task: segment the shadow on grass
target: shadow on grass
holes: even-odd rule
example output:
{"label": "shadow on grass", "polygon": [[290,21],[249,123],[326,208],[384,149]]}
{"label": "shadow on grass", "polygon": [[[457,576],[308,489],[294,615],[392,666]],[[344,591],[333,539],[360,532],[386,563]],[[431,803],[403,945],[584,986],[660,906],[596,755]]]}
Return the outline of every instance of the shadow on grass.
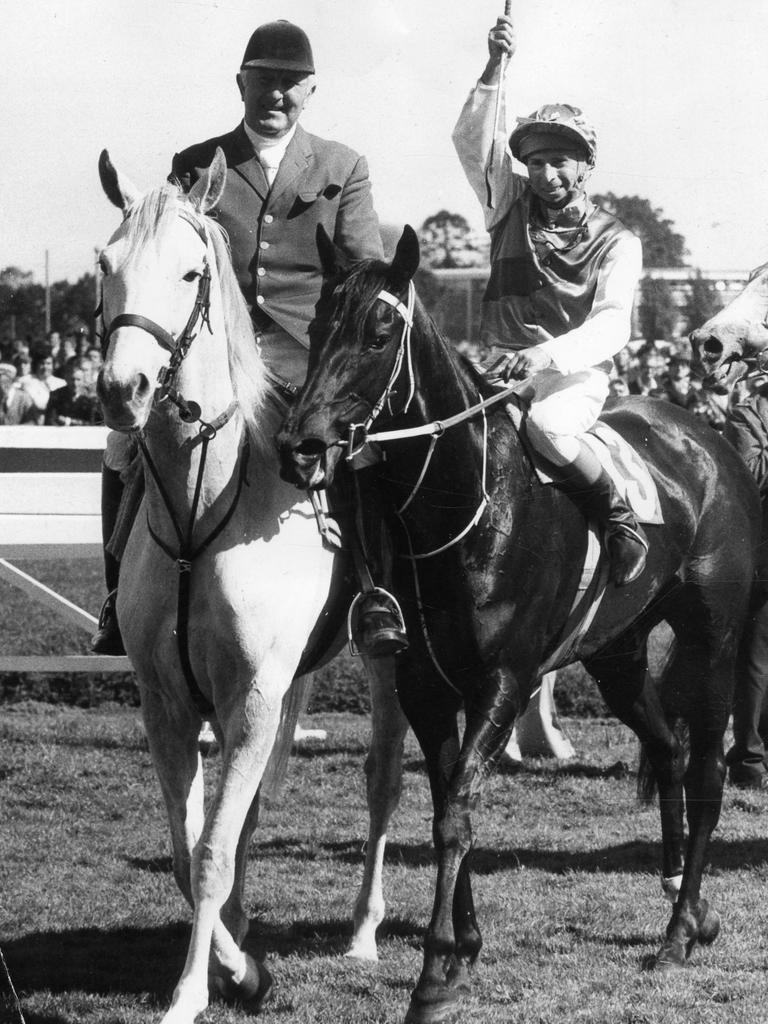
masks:
{"label": "shadow on grass", "polygon": [[[474,874],[487,875],[525,868],[534,869],[554,874],[566,874],[571,872],[609,874],[632,874],[639,871],[657,873],[661,862],[661,841],[638,840],[584,851],[543,850],[539,848],[493,848],[477,846],[472,853],[471,868]],[[311,845],[299,837],[286,837],[257,844],[253,856],[254,860],[287,858],[310,863],[330,859],[359,866],[363,856],[362,844],[358,842],[328,841],[313,841]],[[708,859],[719,873],[750,867],[768,866],[768,840],[730,840],[726,837],[718,837],[709,842]],[[385,863],[413,868],[433,867],[435,863],[432,845],[427,843],[405,844],[391,841],[386,848]]]}
{"label": "shadow on grass", "polygon": [[[158,928],[127,928],[108,931],[96,928],[32,933],[2,946],[17,993],[23,999],[42,991],[57,993],[83,992],[102,996],[118,994],[149,997],[161,1004],[168,1002],[183,969],[191,927],[182,922]],[[287,926],[271,926],[261,922],[253,922],[243,947],[261,961],[268,955],[307,958],[341,958],[347,951],[352,932],[351,922],[332,918],[299,921]],[[390,917],[378,929],[379,942],[392,938],[401,938],[417,944],[423,933],[423,926],[408,918]],[[27,1016],[27,1024],[55,1024],[59,1016]]]}
{"label": "shadow on grass", "polygon": [[156,928],[126,928],[107,931],[96,928],[32,933],[3,945],[9,969],[19,996],[45,990],[60,992],[83,991],[99,995],[119,993],[134,994],[149,994],[161,1000],[168,1000],[183,968],[190,931],[188,924],[180,923]]}

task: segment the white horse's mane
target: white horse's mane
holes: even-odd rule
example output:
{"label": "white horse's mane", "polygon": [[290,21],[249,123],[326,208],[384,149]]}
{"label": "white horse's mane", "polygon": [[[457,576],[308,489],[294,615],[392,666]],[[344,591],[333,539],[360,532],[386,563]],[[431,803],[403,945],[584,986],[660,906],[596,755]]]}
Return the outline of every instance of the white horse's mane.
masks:
{"label": "white horse's mane", "polygon": [[142,196],[128,211],[125,239],[127,244],[125,255],[126,263],[160,232],[166,223],[183,211],[203,226],[213,249],[222,299],[223,314],[226,329],[230,375],[237,402],[251,440],[261,447],[266,442],[262,413],[268,388],[266,369],[258,351],[250,315],[232,266],[229,242],[225,230],[216,220],[202,214],[189,202],[176,184],[166,183]]}

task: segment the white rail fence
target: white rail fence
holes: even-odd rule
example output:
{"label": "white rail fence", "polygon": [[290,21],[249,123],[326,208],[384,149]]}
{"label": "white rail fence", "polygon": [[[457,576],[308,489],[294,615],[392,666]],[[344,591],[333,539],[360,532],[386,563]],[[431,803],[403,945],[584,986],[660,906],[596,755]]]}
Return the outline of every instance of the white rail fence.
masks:
{"label": "white rail fence", "polygon": [[[90,635],[97,627],[97,615],[80,607],[16,565],[15,560],[101,558],[100,469],[107,431],[104,427],[83,427],[3,426],[0,430],[0,577]],[[93,655],[7,655],[0,653],[0,671],[75,671],[94,672],[131,671],[128,658]]]}
{"label": "white rail fence", "polygon": [[[90,635],[97,628],[97,615],[80,607],[13,563],[17,560],[102,558],[100,501],[101,463],[107,432],[105,427],[77,427],[5,426],[0,428],[0,577]],[[553,755],[560,758],[573,757],[573,748],[558,719],[553,693],[555,675],[546,675],[524,714],[519,720],[507,754],[515,759],[523,755]],[[3,634],[0,630],[0,671],[41,672],[106,672],[131,670],[129,658],[97,655],[6,655],[1,652]]]}

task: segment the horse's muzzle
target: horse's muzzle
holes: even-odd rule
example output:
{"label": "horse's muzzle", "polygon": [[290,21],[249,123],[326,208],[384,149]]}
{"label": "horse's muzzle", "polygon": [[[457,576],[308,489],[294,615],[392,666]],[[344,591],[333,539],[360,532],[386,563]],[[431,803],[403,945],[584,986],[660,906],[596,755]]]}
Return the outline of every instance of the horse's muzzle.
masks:
{"label": "horse's muzzle", "polygon": [[153,389],[147,377],[143,374],[138,374],[129,382],[118,380],[102,370],[98,376],[96,390],[103,412],[106,425],[112,429],[120,431],[131,430],[144,425],[148,416],[153,393]]}

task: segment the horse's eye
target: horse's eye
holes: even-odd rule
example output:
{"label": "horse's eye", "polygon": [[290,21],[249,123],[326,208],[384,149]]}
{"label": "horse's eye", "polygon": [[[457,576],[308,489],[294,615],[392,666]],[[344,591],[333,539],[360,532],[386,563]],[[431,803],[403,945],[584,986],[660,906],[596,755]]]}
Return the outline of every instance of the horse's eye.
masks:
{"label": "horse's eye", "polygon": [[367,342],[366,347],[370,349],[379,350],[383,349],[389,342],[391,340],[389,334],[380,334],[375,335],[375,336]]}
{"label": "horse's eye", "polygon": [[182,277],[185,282],[193,282],[201,276],[200,272],[196,270],[191,270]]}

